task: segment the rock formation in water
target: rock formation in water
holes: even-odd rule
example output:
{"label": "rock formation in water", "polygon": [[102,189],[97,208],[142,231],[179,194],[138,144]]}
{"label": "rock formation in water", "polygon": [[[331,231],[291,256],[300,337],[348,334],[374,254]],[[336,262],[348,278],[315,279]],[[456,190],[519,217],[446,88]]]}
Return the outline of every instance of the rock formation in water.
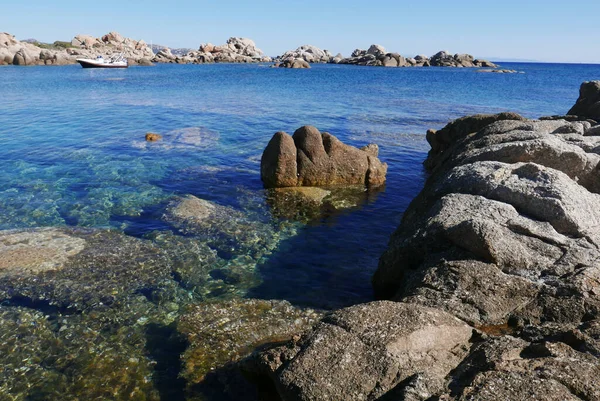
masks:
{"label": "rock formation in water", "polygon": [[310,63],[306,61],[303,59],[299,59],[289,58],[280,62],[276,62],[273,66],[274,67],[284,68],[301,69],[307,69],[311,68]]}
{"label": "rock formation in water", "polygon": [[600,81],[583,83],[579,100],[567,117],[529,120],[513,113],[464,117],[426,135],[432,149],[425,164],[431,174],[425,186],[403,215],[402,223],[392,237],[372,281],[376,296],[385,300],[343,309],[323,318],[310,333],[287,344],[256,353],[241,366],[245,371],[271,380],[281,400],[355,399],[458,400],[542,399],[547,400],[600,400],[600,308],[600,119],[596,108],[600,93]]}
{"label": "rock formation in water", "polygon": [[311,126],[304,126],[295,131],[293,137],[283,132],[278,132],[273,136],[262,155],[261,164],[261,178],[266,188],[306,186],[364,185],[368,187],[374,187],[384,184],[387,171],[387,164],[381,162],[378,158],[378,146],[373,145],[360,149],[344,144],[334,136],[326,132],[322,133],[316,128]]}
{"label": "rock formation in water", "polygon": [[142,40],[138,41],[124,37],[115,31],[98,38],[87,35],[76,35],[71,42],[54,42],[54,44],[32,43],[17,41],[14,36],[7,33],[0,33],[0,65],[6,64],[19,65],[56,65],[75,64],[77,58],[95,58],[99,55],[108,56],[122,53],[128,59],[131,64],[147,65],[154,54],[148,45]]}
{"label": "rock formation in water", "polygon": [[209,43],[200,45],[198,51],[193,51],[183,55],[175,55],[167,48],[160,50],[152,61],[156,62],[186,64],[193,63],[197,64],[210,63],[245,63],[268,62],[272,61],[270,57],[264,55],[264,54],[251,39],[235,37],[230,37],[226,44],[218,46]]}
{"label": "rock formation in water", "polygon": [[474,59],[474,57],[468,54],[458,54],[452,55],[447,52],[443,51],[438,52],[430,58],[420,55],[413,58],[408,58],[404,57],[398,53],[393,53],[387,52],[383,46],[374,44],[370,46],[368,50],[356,49],[349,58],[335,59],[329,61],[336,64],[349,64],[367,66],[402,67],[421,66],[426,67],[430,66],[441,67],[490,67],[497,68],[495,64],[485,60]]}
{"label": "rock formation in water", "polygon": [[283,61],[291,59],[293,60],[298,59],[304,60],[308,63],[329,63],[333,56],[328,50],[323,50],[315,46],[311,45],[304,45],[299,47],[295,50],[291,50],[286,52],[282,55],[276,58],[276,61]]}

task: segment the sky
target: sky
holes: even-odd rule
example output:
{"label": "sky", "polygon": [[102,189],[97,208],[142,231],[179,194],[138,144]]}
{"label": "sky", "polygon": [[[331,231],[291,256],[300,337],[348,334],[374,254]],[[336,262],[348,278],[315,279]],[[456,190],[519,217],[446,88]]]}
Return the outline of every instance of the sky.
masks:
{"label": "sky", "polygon": [[355,48],[367,48],[372,44],[382,44],[387,50],[410,56],[421,54],[430,56],[441,50],[500,61],[529,60],[550,62],[600,63],[600,31],[597,26],[600,15],[600,0],[563,1],[513,0],[492,1],[478,0],[370,0],[288,0],[222,1],[184,0],[159,1],[147,0],[78,0],[30,0],[21,2],[9,1],[1,7],[0,30],[13,34],[20,40],[34,38],[42,42],[69,41],[77,34],[89,34],[97,37],[114,30],[127,37],[172,47],[196,48],[202,43],[224,44],[231,35],[251,38],[267,55],[274,56],[308,43],[348,57]]}

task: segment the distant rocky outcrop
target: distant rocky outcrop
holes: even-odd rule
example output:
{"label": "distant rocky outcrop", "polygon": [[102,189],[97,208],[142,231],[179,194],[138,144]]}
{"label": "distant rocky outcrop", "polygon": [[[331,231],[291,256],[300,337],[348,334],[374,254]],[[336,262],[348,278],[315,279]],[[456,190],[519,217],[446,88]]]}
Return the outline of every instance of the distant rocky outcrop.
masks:
{"label": "distant rocky outcrop", "polygon": [[182,55],[173,54],[168,48],[160,50],[152,61],[156,62],[186,64],[193,63],[197,64],[210,63],[244,63],[267,62],[272,61],[270,57],[264,55],[264,54],[251,39],[235,37],[230,37],[225,45],[216,46],[210,43],[202,44],[197,51],[192,51]]}
{"label": "distant rocky outcrop", "polygon": [[309,45],[304,45],[299,47],[295,50],[291,50],[286,52],[282,55],[276,58],[275,61],[281,61],[300,59],[305,61],[308,63],[328,63],[333,58],[331,54],[328,50],[323,50],[315,46]]}
{"label": "distant rocky outcrop", "polygon": [[25,65],[57,65],[74,64],[77,58],[95,58],[99,55],[108,56],[122,53],[129,60],[130,64],[149,65],[149,59],[153,58],[154,54],[144,41],[138,41],[124,37],[116,32],[111,32],[99,38],[86,35],[76,35],[71,42],[55,42],[51,44],[20,42],[14,36],[7,33],[0,33],[0,64]]}
{"label": "distant rocky outcrop", "polygon": [[283,132],[279,132],[274,135],[267,146],[262,156],[261,163],[261,178],[266,188],[305,186],[355,185],[359,184],[374,187],[384,184],[388,165],[378,159],[378,148],[374,145],[360,149],[344,144],[334,136],[326,132],[322,133],[316,128],[311,126],[304,126],[295,131],[293,137]]}
{"label": "distant rocky outcrop", "polygon": [[273,66],[276,67],[284,68],[303,69],[307,69],[311,68],[309,62],[303,59],[299,59],[289,58],[280,62],[276,62]]}
{"label": "distant rocky outcrop", "polygon": [[71,42],[73,48],[67,49],[67,53],[76,57],[94,58],[98,55],[109,56],[123,53],[124,57],[134,64],[140,61],[144,64],[146,60],[150,60],[154,57],[154,53],[148,44],[142,40],[136,40],[124,37],[117,32],[111,32],[98,38],[87,35],[76,35]]}
{"label": "distant rocky outcrop", "polygon": [[324,317],[308,334],[284,344],[259,351],[239,366],[248,373],[271,381],[281,400],[352,399],[383,400],[503,400],[513,399],[576,400],[600,400],[600,384],[595,378],[600,372],[600,180],[600,119],[597,110],[600,82],[584,82],[578,102],[567,116],[530,120],[513,113],[470,116],[453,121],[440,131],[428,131],[427,138],[432,148],[425,164],[431,174],[422,191],[403,214],[402,222],[391,239],[372,281],[376,297],[385,300],[346,308]]}
{"label": "distant rocky outcrop", "polygon": [[332,63],[341,64],[349,64],[367,66],[402,67],[412,67],[417,66],[426,67],[430,66],[441,67],[476,67],[483,68],[488,67],[497,68],[495,64],[485,60],[479,60],[468,54],[458,54],[452,55],[445,51],[441,51],[430,57],[420,55],[413,58],[408,58],[404,57],[398,53],[393,53],[387,52],[383,46],[374,44],[370,46],[368,50],[357,49],[350,55],[352,57],[335,60],[331,60]]}

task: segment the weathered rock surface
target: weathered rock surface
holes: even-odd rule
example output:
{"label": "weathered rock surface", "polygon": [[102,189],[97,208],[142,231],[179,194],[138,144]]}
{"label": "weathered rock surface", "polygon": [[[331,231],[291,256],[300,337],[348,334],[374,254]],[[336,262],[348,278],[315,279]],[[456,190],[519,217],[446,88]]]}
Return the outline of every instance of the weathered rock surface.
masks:
{"label": "weathered rock surface", "polygon": [[273,66],[276,66],[282,68],[306,69],[307,69],[311,68],[309,62],[303,59],[297,58],[287,58],[280,62],[278,62]]}
{"label": "weathered rock surface", "polygon": [[583,83],[580,88],[580,95],[575,105],[568,111],[567,115],[575,115],[581,117],[589,118],[600,122],[600,81],[589,81]]}
{"label": "weathered rock surface", "polygon": [[295,131],[294,135],[290,136],[283,132],[276,133],[266,147],[261,160],[261,178],[266,188],[298,186],[364,185],[368,187],[375,187],[384,184],[387,170],[387,164],[381,162],[371,150],[361,150],[345,144],[329,133],[320,133],[315,127],[305,126]]}
{"label": "weathered rock surface", "polygon": [[[513,318],[536,323],[547,321],[577,323],[600,313],[600,301],[596,281],[600,275],[598,268],[600,236],[597,227],[600,217],[596,210],[599,201],[597,171],[600,156],[581,144],[587,141],[584,135],[589,123],[563,121],[533,121],[518,119],[500,120],[498,115],[473,117],[457,120],[435,134],[427,166],[434,172],[424,190],[405,213],[402,225],[394,235],[374,277],[373,282],[378,296],[439,307],[473,324],[499,324]],[[485,127],[475,125],[497,120]]]}
{"label": "weathered rock surface", "polygon": [[243,366],[251,374],[270,377],[275,383],[282,400],[369,400],[376,399],[417,375],[424,375],[430,395],[443,386],[445,376],[458,365],[469,349],[473,331],[470,326],[446,313],[422,306],[391,302],[376,302],[344,309],[327,316],[307,335],[301,339],[257,355]]}

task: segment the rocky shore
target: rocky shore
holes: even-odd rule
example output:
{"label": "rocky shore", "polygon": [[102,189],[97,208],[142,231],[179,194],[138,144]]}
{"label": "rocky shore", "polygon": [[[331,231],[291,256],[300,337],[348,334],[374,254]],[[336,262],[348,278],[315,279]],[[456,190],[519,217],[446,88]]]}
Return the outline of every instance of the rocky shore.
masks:
{"label": "rocky shore", "polygon": [[[356,49],[348,58],[338,53],[335,57],[327,50],[322,50],[315,46],[306,44],[273,59],[262,52],[250,38],[230,37],[224,45],[214,45],[210,43],[201,44],[197,50],[175,49],[157,45],[150,47],[146,42],[124,37],[115,31],[98,38],[88,35],[77,35],[69,42],[57,41],[51,44],[41,43],[34,40],[19,41],[10,33],[0,33],[0,65],[64,65],[76,63],[76,58],[95,58],[100,55],[109,56],[123,53],[131,65],[149,66],[153,63],[192,64],[221,63],[262,63],[275,61],[275,67],[306,69],[313,63],[347,64],[366,66],[405,67],[462,67],[497,68],[495,64],[485,60],[479,60],[468,54],[458,54],[452,55],[445,51],[441,51],[430,57],[423,56],[405,57],[397,53],[389,53],[380,45],[371,45],[368,50]],[[497,72],[509,72],[509,70],[498,70]]]}
{"label": "rocky shore", "polygon": [[408,208],[373,277],[374,292],[381,301],[346,308],[324,317],[311,331],[293,341],[255,353],[240,366],[247,373],[270,380],[280,400],[395,400],[505,400],[509,399],[600,400],[600,386],[596,378],[600,371],[600,230],[598,167],[600,160],[600,81],[583,83],[577,103],[569,112],[569,116],[530,120],[513,113],[471,116],[458,119],[439,131],[428,131],[427,139],[432,147],[425,164],[431,174],[424,188]]}
{"label": "rocky shore", "polygon": [[36,65],[64,65],[76,63],[76,58],[95,58],[99,55],[108,56],[122,53],[129,61],[130,65],[151,65],[150,59],[155,56],[150,47],[142,40],[136,40],[124,37],[116,32],[111,32],[98,38],[87,35],[77,35],[69,42],[55,42],[51,45],[37,42],[32,43],[19,41],[12,35],[7,33],[0,33],[0,65],[19,65],[23,66]]}

